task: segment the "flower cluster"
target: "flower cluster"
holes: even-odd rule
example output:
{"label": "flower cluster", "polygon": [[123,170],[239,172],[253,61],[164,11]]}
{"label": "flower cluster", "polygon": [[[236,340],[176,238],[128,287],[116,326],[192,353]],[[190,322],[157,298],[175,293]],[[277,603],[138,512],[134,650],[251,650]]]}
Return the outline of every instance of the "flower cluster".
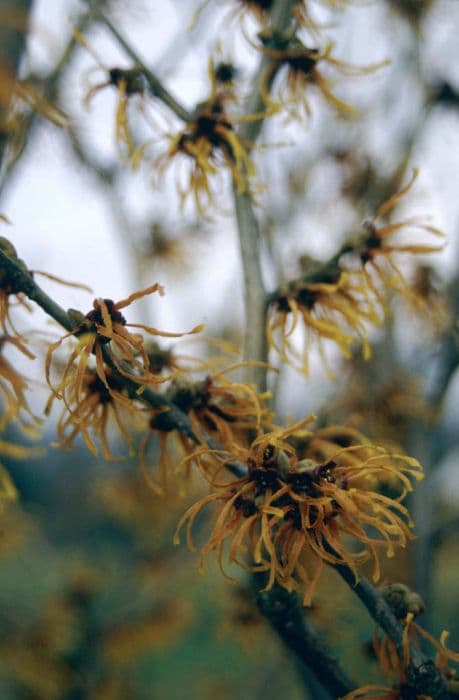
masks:
{"label": "flower cluster", "polygon": [[[180,467],[189,466],[192,461],[198,461],[202,450],[206,451],[207,440],[211,437],[222,449],[231,450],[236,444],[246,444],[252,434],[256,434],[262,426],[269,423],[271,415],[266,405],[267,394],[258,394],[251,385],[237,383],[227,378],[224,373],[234,370],[234,366],[207,376],[203,379],[194,381],[182,374],[171,381],[165,392],[165,397],[188,416],[194,433],[200,444],[200,450],[196,451],[196,445],[185,436],[177,432],[169,423],[167,410],[153,411],[149,423],[149,429],[141,443],[140,454],[141,465],[148,481],[155,491],[164,492],[168,482],[168,475],[173,469],[174,460]],[[159,456],[154,461],[159,463],[159,482],[151,480],[151,470],[148,466],[148,451],[152,438],[157,438],[159,442]],[[170,438],[172,433],[178,438],[183,455],[181,459],[171,458],[170,451]]]}
{"label": "flower cluster", "polygon": [[[51,391],[45,415],[60,401],[56,446],[70,450],[79,438],[95,456],[101,450],[106,461],[118,459],[110,431],[124,439],[131,455],[138,454],[141,469],[157,498],[152,507],[143,480],[124,479],[102,493],[104,502],[142,534],[164,513],[164,522],[174,516],[170,482],[178,473],[173,496],[192,498],[189,475],[196,470],[206,488],[180,518],[173,541],[185,530],[189,549],[195,549],[193,535],[211,509],[215,516],[201,547],[200,569],[207,555],[214,553],[224,577],[233,582],[231,565],[252,575],[268,592],[278,587],[301,594],[304,606],[312,606],[326,564],[355,581],[367,570],[375,583],[381,579],[383,563],[411,541],[413,524],[405,501],[415,481],[423,478],[420,462],[390,447],[373,443],[350,424],[313,427],[313,416],[282,428],[274,423],[268,392],[258,393],[257,386],[228,379],[228,374],[247,362],[221,370],[217,363],[188,359],[158,345],[156,337],[182,337],[145,324],[128,322],[123,312],[135,301],[164,290],[156,283],[119,301],[99,296],[86,314],[60,309],[39,287],[8,241],[0,240],[0,350],[7,346],[33,357],[10,319],[14,302],[28,309],[29,297],[69,331],[47,347],[44,372]],[[209,60],[207,98],[190,109],[181,105],[139,59],[101,10],[91,6],[91,19],[101,19],[134,61],[133,68],[105,67],[77,28],[73,36],[91,52],[105,78],[87,91],[85,103],[106,86],[117,91],[115,142],[134,168],[152,147],[151,169],[159,179],[172,170],[182,205],[191,202],[201,216],[214,201],[223,178],[233,186],[243,256],[257,255],[258,223],[251,209],[256,171],[251,154],[264,119],[281,113],[298,120],[309,116],[314,92],[341,115],[354,116],[358,112],[340,97],[332,78],[370,73],[387,62],[357,68],[336,58],[333,43],[324,40],[311,12],[314,0],[296,0],[284,4],[275,0],[231,0],[234,15],[256,19],[256,41],[242,31],[259,60],[244,112],[240,107],[239,70],[230,60]],[[371,357],[371,330],[380,326],[389,313],[391,296],[398,292],[412,303],[425,306],[436,297],[425,276],[409,282],[399,262],[401,255],[420,256],[440,250],[441,231],[416,217],[391,221],[390,216],[416,180],[417,170],[407,185],[382,202],[354,240],[348,240],[331,260],[303,270],[302,278],[284,284],[266,299],[262,282],[256,296],[251,294],[271,245],[262,246],[263,256],[245,267],[248,333],[259,327],[265,309],[267,342],[283,361],[308,374],[312,347],[317,346],[325,361],[325,343],[331,342],[347,360],[359,344],[364,361]],[[453,676],[448,664],[459,657],[446,648],[446,632],[436,641],[413,620],[423,605],[394,585],[382,593],[400,622],[398,644],[377,629],[373,641],[374,651],[391,687],[367,685],[348,694],[345,700],[422,700],[410,674],[415,645],[427,639],[437,651],[435,666],[442,681]],[[182,631],[187,622],[187,609],[160,601],[147,619],[121,623],[98,636],[104,655],[115,664],[141,649]],[[28,427],[31,414],[25,395],[26,381],[0,353],[1,429],[14,419]],[[375,380],[372,399],[380,414],[385,401],[387,420],[403,428],[402,417],[429,419],[421,401],[410,400],[404,386],[385,385],[382,400]],[[136,138],[131,118],[131,107],[148,99],[154,100],[147,128],[153,127],[154,138]],[[18,95],[64,126],[66,117],[24,85]],[[162,221],[152,232],[150,250],[174,256],[177,249],[163,234]],[[83,581],[68,591],[88,607],[96,587]],[[180,122],[157,134],[161,101]],[[15,488],[0,466],[0,503],[15,498]],[[262,337],[256,349],[244,350],[265,367]],[[412,3],[390,0],[411,16],[422,17],[424,10],[409,10]],[[0,441],[0,452],[19,456],[22,449]],[[328,6],[343,6],[347,0],[316,0]],[[372,421],[368,404],[352,405]],[[252,121],[257,128],[238,128]]]}
{"label": "flower cluster", "polygon": [[[112,300],[100,298],[94,300],[93,309],[85,315],[75,312],[70,312],[76,324],[71,331],[49,346],[46,359],[46,377],[52,392],[45,411],[48,415],[56,398],[63,401],[64,409],[58,424],[58,444],[63,447],[71,447],[76,436],[81,433],[87,446],[93,453],[97,453],[97,448],[91,436],[91,430],[101,442],[106,459],[115,458],[108,445],[107,430],[111,417],[126,441],[131,444],[130,434],[125,424],[127,416],[139,416],[144,414],[139,399],[145,388],[157,385],[170,379],[176,370],[172,370],[168,375],[163,375],[157,365],[151,362],[142,334],[130,332],[130,328],[140,329],[153,336],[180,337],[187,334],[167,332],[141,323],[128,323],[120,311],[134,301],[154,292],[163,293],[162,286],[155,284],[116,303]],[[57,384],[51,380],[51,371],[55,354],[65,341],[71,337],[72,349],[64,364]],[[193,334],[201,331],[203,326],[197,326],[188,332]],[[90,363],[93,356],[95,361],[94,366]],[[120,410],[125,417],[121,419]]]}
{"label": "flower cluster", "polygon": [[[309,366],[309,353],[314,341],[318,340],[321,355],[325,358],[322,341],[329,340],[335,343],[345,358],[351,358],[351,349],[357,338],[362,344],[364,357],[368,359],[371,353],[368,338],[368,324],[379,325],[381,317],[378,306],[368,293],[358,276],[336,268],[321,273],[319,281],[295,281],[286,285],[277,291],[268,317],[267,330],[268,343],[279,355],[281,359],[307,374]],[[304,331],[305,339],[302,354],[296,350],[293,335],[301,323]]]}
{"label": "flower cluster", "polygon": [[[211,534],[201,553],[201,567],[206,554],[215,549],[222,572],[230,580],[223,567],[226,543],[228,543],[228,560],[251,572],[265,573],[267,579],[265,588],[269,589],[276,582],[290,590],[302,590],[305,605],[309,605],[317,587],[324,562],[349,566],[357,579],[359,567],[369,560],[373,563],[373,579],[378,581],[380,574],[380,549],[385,550],[387,556],[393,556],[395,547],[404,547],[411,536],[410,529],[412,525],[408,512],[402,502],[407,492],[411,490],[411,480],[422,478],[421,468],[417,460],[398,454],[392,454],[370,443],[340,445],[334,435],[300,431],[312,420],[309,418],[286,429],[278,428],[255,438],[248,448],[233,449],[232,455],[201,454],[202,462],[219,460],[221,467],[236,458],[247,466],[247,476],[224,484],[218,483],[216,469],[208,479],[214,490],[187,510],[179,523],[176,534],[176,543],[181,528],[186,524],[188,546],[193,549],[192,528],[198,514],[210,503],[218,503],[219,507]],[[388,478],[395,480],[399,494],[390,499],[377,490],[378,480]],[[354,434],[344,433],[348,442],[355,443]],[[294,444],[298,433],[301,440],[301,451]],[[328,455],[324,461],[315,459],[319,453]],[[202,470],[205,476],[210,473],[206,463]]]}
{"label": "flower cluster", "polygon": [[[267,322],[267,333],[270,346],[278,353],[283,360],[289,362],[305,373],[308,373],[308,356],[312,340],[318,341],[320,349],[323,340],[332,340],[345,357],[350,357],[354,343],[361,342],[364,357],[370,357],[368,327],[380,325],[388,311],[388,291],[402,293],[411,300],[419,298],[421,293],[407,281],[399,267],[398,256],[404,253],[415,255],[427,254],[441,250],[442,246],[413,242],[404,243],[396,239],[396,235],[404,231],[424,232],[435,237],[444,237],[440,230],[413,217],[392,223],[380,223],[395,207],[399,201],[411,188],[417,175],[415,170],[413,176],[407,185],[379,206],[374,217],[364,222],[364,235],[357,240],[346,243],[332,261],[279,289],[271,296]],[[294,333],[301,323],[306,338],[302,355],[296,349]],[[425,307],[420,298],[420,306]]]}
{"label": "flower cluster", "polygon": [[[192,120],[179,132],[171,138],[168,150],[157,159],[155,167],[161,173],[174,166],[178,175],[178,186],[182,204],[191,195],[194,199],[197,211],[202,214],[212,202],[215,187],[211,180],[218,180],[221,169],[229,171],[239,194],[250,191],[250,181],[255,175],[254,167],[246,146],[235,131],[235,123],[237,119],[228,113],[226,104],[233,99],[234,93],[228,87],[232,82],[224,71],[218,72],[211,61],[209,71],[211,90],[209,98],[197,106]],[[184,166],[182,174],[181,162]]]}

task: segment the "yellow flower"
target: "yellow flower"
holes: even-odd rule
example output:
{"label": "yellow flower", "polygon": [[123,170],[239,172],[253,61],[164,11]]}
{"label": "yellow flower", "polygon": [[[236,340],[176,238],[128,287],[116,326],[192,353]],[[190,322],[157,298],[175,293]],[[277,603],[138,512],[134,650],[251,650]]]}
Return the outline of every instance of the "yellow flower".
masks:
{"label": "yellow flower", "polygon": [[129,125],[128,116],[128,109],[130,98],[136,95],[143,96],[145,89],[145,80],[141,70],[136,68],[126,69],[116,67],[109,69],[105,69],[108,75],[108,79],[91,87],[85,97],[85,105],[89,106],[91,99],[97,92],[106,87],[112,86],[117,90],[118,96],[115,120],[115,139],[120,148],[126,150],[126,154],[129,158],[133,156],[136,150],[137,146],[134,142]]}
{"label": "yellow flower", "polygon": [[18,420],[21,427],[33,434],[35,433],[35,426],[30,422],[30,418],[36,424],[38,419],[33,416],[29,407],[25,394],[28,387],[27,381],[3,355],[3,350],[6,344],[14,346],[29,358],[33,360],[34,356],[28,351],[17,337],[4,335],[6,336],[0,337],[0,390],[4,403],[4,410],[0,420],[0,430],[4,430],[7,425],[13,420]]}
{"label": "yellow flower", "polygon": [[[139,385],[139,394],[144,386],[165,381],[165,378],[151,372],[149,359],[141,335],[131,333],[128,328],[139,328],[152,335],[170,337],[181,337],[185,333],[171,333],[139,323],[128,323],[120,311],[136,300],[157,291],[162,296],[163,290],[159,284],[154,284],[115,303],[113,300],[100,298],[94,300],[93,309],[84,316],[78,312],[72,312],[76,322],[73,330],[48,347],[46,361],[46,375],[47,381],[57,398],[62,398],[62,393],[71,381],[75,384],[75,398],[78,404],[83,387],[85,374],[91,355],[95,354],[95,369],[98,377],[108,391],[112,393],[107,377],[105,366],[106,358],[112,363],[120,375]],[[64,340],[73,335],[77,336],[76,346],[70,354],[65,365],[60,381],[56,387],[52,384],[50,378],[51,364],[53,356]],[[197,326],[188,333],[194,334],[202,330],[202,326]]]}
{"label": "yellow flower", "polygon": [[137,147],[133,140],[128,119],[128,109],[130,98],[137,96],[143,97],[146,87],[146,82],[142,70],[136,67],[130,69],[115,67],[110,68],[105,65],[82,33],[77,27],[73,27],[73,35],[77,42],[83,46],[92,56],[97,64],[96,70],[102,70],[106,77],[103,81],[91,86],[86,93],[83,104],[88,108],[94,95],[106,87],[112,86],[117,90],[118,96],[115,121],[115,139],[120,148],[126,150],[126,155],[130,158],[134,153]]}
{"label": "yellow flower", "polygon": [[[304,112],[310,117],[310,108],[307,94],[311,86],[315,86],[329,104],[349,116],[358,116],[357,110],[339,98],[333,93],[331,84],[319,68],[319,64],[326,64],[338,70],[342,75],[363,75],[374,71],[387,64],[387,60],[368,66],[358,67],[339,60],[331,56],[333,48],[333,43],[327,44],[323,50],[316,48],[307,48],[298,37],[292,38],[276,37],[268,30],[262,38],[262,52],[273,59],[266,73],[261,92],[266,105],[273,111],[286,108],[290,116],[294,118],[302,118]],[[281,75],[277,91],[277,100],[271,97],[268,88],[273,77],[278,71]]]}
{"label": "yellow flower", "polygon": [[447,649],[446,641],[449,634],[446,630],[441,633],[439,641],[413,621],[415,616],[414,612],[408,612],[401,621],[404,627],[403,640],[403,657],[399,658],[396,648],[392,640],[385,633],[380,639],[376,628],[373,640],[373,645],[376,657],[382,669],[388,678],[398,676],[402,683],[406,682],[406,673],[410,660],[410,644],[419,645],[420,637],[428,641],[437,651],[435,662],[436,667],[444,677],[448,677],[450,670],[448,664],[449,660],[459,664],[459,654]]}
{"label": "yellow flower", "polygon": [[[239,194],[250,191],[250,181],[255,175],[254,166],[244,144],[239,138],[234,128],[234,123],[245,118],[232,116],[227,112],[226,103],[234,99],[234,92],[228,89],[227,83],[218,79],[213,62],[209,61],[210,95],[208,99],[196,107],[193,120],[186,124],[184,129],[172,137],[167,153],[160,156],[155,165],[162,172],[175,163],[179,169],[177,180],[182,203],[192,196],[198,211],[202,215],[213,201],[215,190],[218,184],[222,168],[229,171]],[[143,146],[133,158],[134,164],[143,154]],[[184,173],[180,174],[180,162],[184,163]],[[244,119],[260,118],[255,115]]]}
{"label": "yellow flower", "polygon": [[[379,309],[362,284],[358,275],[350,274],[337,268],[323,274],[322,279],[312,282],[295,281],[278,290],[271,302],[267,323],[267,331],[268,343],[280,356],[283,361],[288,362],[304,373],[308,374],[309,364],[309,353],[313,344],[317,344],[324,358],[323,340],[332,341],[346,358],[351,358],[352,347],[358,340],[362,345],[363,355],[367,360],[371,353],[368,337],[368,324],[380,325]],[[305,337],[304,347],[301,354],[296,350],[294,342],[294,332],[301,324]]]}
{"label": "yellow flower", "polygon": [[[68,375],[66,385],[61,388],[62,396],[65,406],[57,424],[57,447],[65,449],[71,448],[76,437],[81,434],[87,447],[95,455],[99,454],[93,436],[99,440],[102,446],[104,458],[109,461],[117,459],[110,449],[108,438],[108,432],[111,422],[118,429],[118,433],[132,449],[132,437],[126,424],[128,417],[135,417],[140,415],[140,408],[123,393],[122,383],[109,369],[105,369],[105,376],[109,389],[102,381],[95,370],[87,368],[83,376],[78,391],[75,382],[71,380],[71,374]],[[52,394],[46,408],[48,414],[56,396]]]}
{"label": "yellow flower", "polygon": [[[210,537],[201,552],[201,567],[206,554],[215,549],[220,567],[227,578],[223,568],[224,548],[228,540],[228,560],[252,572],[265,572],[267,576],[266,590],[276,582],[290,590],[302,590],[305,605],[309,605],[316,590],[324,562],[349,566],[357,579],[359,566],[369,559],[373,562],[375,582],[380,576],[379,550],[383,548],[388,556],[393,556],[395,546],[404,547],[411,536],[411,521],[407,510],[401,503],[411,486],[411,479],[422,478],[421,466],[414,458],[389,453],[382,448],[369,444],[337,447],[329,460],[321,463],[308,459],[299,459],[295,448],[288,440],[313,419],[309,418],[286,429],[279,428],[255,438],[249,448],[235,447],[231,455],[202,454],[203,459],[216,460],[222,466],[235,459],[246,462],[248,472],[246,477],[224,484],[217,484],[216,473],[209,480],[215,490],[188,509],[178,524],[175,541],[182,526],[186,523],[188,547],[193,548],[191,533],[194,521],[205,506],[212,502],[221,502]],[[392,499],[374,490],[375,479],[388,473],[397,477],[400,494]],[[240,555],[248,552],[250,557],[248,565]],[[350,540],[361,544],[357,550]]]}
{"label": "yellow flower", "polygon": [[393,239],[396,235],[405,230],[427,233],[438,238],[444,238],[444,234],[438,229],[421,221],[414,217],[397,222],[384,224],[377,221],[385,218],[396,206],[404,195],[410,190],[418,175],[416,168],[408,184],[379,206],[373,218],[366,220],[363,224],[366,234],[362,240],[354,246],[354,253],[358,255],[360,262],[363,266],[362,274],[364,280],[368,287],[383,304],[384,296],[383,292],[387,287],[406,294],[414,294],[397,265],[397,257],[399,253],[420,254],[426,254],[441,251],[444,246],[413,242],[405,243]]}
{"label": "yellow flower", "polygon": [[212,179],[217,179],[222,166],[229,170],[240,194],[249,191],[249,180],[254,174],[254,167],[242,143],[237,136],[231,123],[224,114],[212,113],[204,109],[189,125],[172,139],[167,154],[160,159],[157,164],[161,172],[177,158],[185,157],[189,171],[184,183],[178,183],[182,203],[191,195],[199,213],[203,214],[213,201]]}

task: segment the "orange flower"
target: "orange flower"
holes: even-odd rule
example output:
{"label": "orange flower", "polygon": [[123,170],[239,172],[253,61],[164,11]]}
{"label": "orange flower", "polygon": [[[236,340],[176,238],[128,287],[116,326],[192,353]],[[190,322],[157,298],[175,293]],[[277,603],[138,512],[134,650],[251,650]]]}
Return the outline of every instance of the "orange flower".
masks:
{"label": "orange flower", "polygon": [[[279,429],[258,436],[248,449],[234,449],[231,456],[201,453],[201,459],[218,461],[222,465],[236,459],[246,462],[248,472],[246,477],[224,484],[216,484],[215,477],[207,479],[217,490],[200,500],[185,513],[178,525],[175,540],[182,526],[187,523],[188,547],[193,548],[191,532],[194,521],[204,507],[211,502],[222,502],[210,536],[201,553],[201,567],[206,554],[215,549],[224,576],[223,563],[225,542],[231,540],[228,546],[228,560],[254,572],[266,572],[268,590],[276,581],[288,589],[302,590],[306,606],[310,604],[324,563],[347,565],[356,577],[359,566],[370,558],[374,563],[373,579],[378,580],[380,573],[379,549],[385,549],[387,556],[393,556],[395,546],[403,547],[411,537],[410,528],[412,524],[407,510],[401,503],[411,486],[411,479],[421,479],[421,467],[415,459],[388,452],[374,445],[361,445],[337,448],[331,459],[323,463],[300,459],[288,439],[313,419],[309,418],[286,429]],[[374,478],[387,473],[397,476],[401,494],[391,499],[374,490]],[[349,453],[359,454],[362,449],[369,455],[355,463],[347,459]],[[349,538],[360,543],[360,551],[348,546]],[[252,560],[247,564],[239,555],[248,551]],[[205,476],[210,472],[205,466],[203,472]]]}
{"label": "orange flower", "polygon": [[[151,412],[147,430],[140,444],[139,453],[140,465],[146,481],[155,494],[164,495],[170,481],[170,474],[175,469],[177,464],[182,464],[184,455],[191,455],[196,447],[194,442],[171,425],[168,419],[167,410],[160,409]],[[147,458],[151,442],[154,438],[158,440],[159,446],[159,454],[155,454],[155,458],[152,465],[148,464]]]}
{"label": "orange flower", "polygon": [[420,638],[427,640],[437,651],[435,663],[437,668],[445,678],[450,675],[449,660],[459,664],[459,654],[447,649],[446,641],[449,634],[446,630],[441,633],[439,642],[414,621],[415,614],[409,611],[401,621],[404,627],[403,642],[403,657],[400,659],[395,646],[391,639],[386,635],[378,636],[378,628],[376,628],[373,639],[373,644],[377,660],[388,679],[395,675],[400,678],[402,683],[406,683],[406,673],[410,660],[410,644],[419,644]]}
{"label": "orange flower", "polygon": [[224,370],[207,376],[204,380],[192,383],[182,379],[174,380],[166,392],[167,396],[185,412],[189,415],[191,423],[195,432],[205,444],[204,434],[208,434],[218,442],[224,449],[231,449],[235,442],[246,444],[248,434],[259,432],[263,421],[265,426],[270,416],[264,403],[268,394],[258,395],[252,386],[234,382],[225,377],[225,373],[232,371],[240,365],[235,365]]}

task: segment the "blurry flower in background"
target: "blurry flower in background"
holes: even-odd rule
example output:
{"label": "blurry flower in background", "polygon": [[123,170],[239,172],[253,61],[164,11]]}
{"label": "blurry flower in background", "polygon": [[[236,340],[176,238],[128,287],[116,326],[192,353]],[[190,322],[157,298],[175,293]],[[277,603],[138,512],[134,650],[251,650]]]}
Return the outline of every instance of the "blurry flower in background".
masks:
{"label": "blurry flower in background", "polygon": [[[333,84],[318,67],[322,63],[330,66],[342,75],[357,76],[371,73],[386,65],[387,61],[367,66],[355,66],[335,58],[331,54],[333,50],[333,43],[328,43],[323,50],[316,48],[308,48],[299,38],[279,37],[275,36],[268,30],[260,37],[262,41],[261,52],[273,59],[265,74],[261,92],[267,108],[275,112],[285,109],[290,117],[300,120],[311,115],[308,94],[311,86],[315,86],[329,104],[336,108],[342,114],[353,117],[358,116],[358,111],[335,95],[332,90]],[[280,76],[274,89],[274,95],[270,94],[269,87],[274,74],[279,72]]]}
{"label": "blurry flower in background", "polygon": [[[389,213],[397,206],[400,201],[411,189],[418,175],[418,170],[415,169],[411,178],[406,185],[378,207],[373,218],[366,220],[363,225],[366,234],[361,241],[356,243],[354,247],[354,253],[358,255],[363,266],[362,275],[369,288],[384,305],[384,290],[390,289],[407,294],[412,298],[415,294],[414,290],[406,280],[398,264],[398,254],[407,253],[411,255],[420,255],[433,253],[443,250],[444,244],[434,245],[421,242],[411,242],[409,239],[412,232],[424,232],[438,238],[444,238],[444,234],[437,228],[425,223],[417,217],[408,218],[394,223],[378,224],[378,219],[384,220]],[[397,238],[397,234],[404,232],[409,231],[408,242],[403,239]]]}
{"label": "blurry flower in background", "polygon": [[391,377],[379,377],[373,384],[371,393],[364,390],[370,380],[368,367],[357,361],[347,373],[346,389],[339,394],[332,409],[333,414],[345,419],[348,425],[363,430],[373,437],[392,440],[400,445],[406,439],[410,425],[414,422],[427,425],[431,424],[436,418],[434,407],[429,406],[424,395],[420,378],[402,368],[394,368]]}

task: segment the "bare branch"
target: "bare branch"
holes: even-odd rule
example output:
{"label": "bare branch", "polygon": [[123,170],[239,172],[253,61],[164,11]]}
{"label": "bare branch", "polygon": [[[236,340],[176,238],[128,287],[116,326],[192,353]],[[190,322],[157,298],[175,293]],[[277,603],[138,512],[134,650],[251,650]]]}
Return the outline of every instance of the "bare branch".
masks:
{"label": "bare branch", "polygon": [[303,665],[310,669],[320,682],[330,693],[333,698],[344,696],[356,689],[356,684],[350,680],[324,642],[315,631],[311,629],[305,617],[305,612],[298,597],[295,593],[290,593],[276,584],[270,591],[263,591],[258,594],[257,599],[258,607],[282,640],[285,645]]}
{"label": "bare branch", "polygon": [[133,60],[144,76],[152,95],[160,99],[183,121],[188,122],[192,120],[192,115],[163,85],[162,83],[152,70],[147,67],[135,50],[131,47],[129,43],[120,33],[110,20],[99,8],[97,4],[92,0],[86,0],[94,17],[100,20],[117,40],[129,57]]}
{"label": "bare branch", "polygon": [[[249,193],[238,194],[235,190],[234,195],[244,282],[245,334],[244,350],[243,354],[244,360],[256,360],[267,361],[267,348],[265,322],[266,306],[265,302],[266,294],[262,274],[260,257],[261,255],[259,230]],[[248,366],[245,371],[245,380],[254,384],[262,391],[266,389],[266,369],[258,366]]]}

